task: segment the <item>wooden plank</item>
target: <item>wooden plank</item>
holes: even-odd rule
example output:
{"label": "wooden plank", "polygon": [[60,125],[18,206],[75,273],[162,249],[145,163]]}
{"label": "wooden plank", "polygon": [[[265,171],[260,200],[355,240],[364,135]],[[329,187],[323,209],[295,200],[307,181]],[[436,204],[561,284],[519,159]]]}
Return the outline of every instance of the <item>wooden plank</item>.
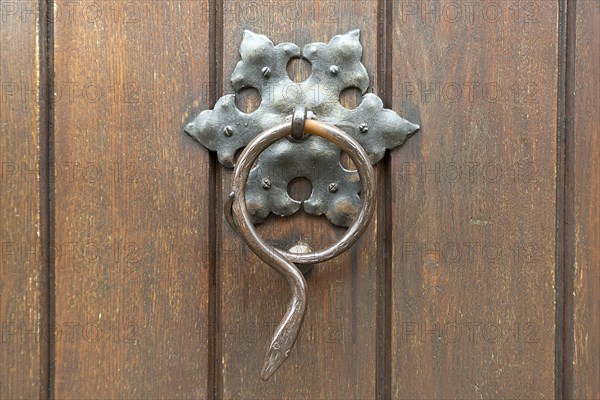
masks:
{"label": "wooden plank", "polygon": [[393,292],[392,301],[392,398],[553,398],[555,390],[555,270],[557,71],[558,5],[553,2],[502,2],[405,1],[393,3],[393,108],[423,127],[401,150],[392,153]]}
{"label": "wooden plank", "polygon": [[55,398],[184,398],[207,398],[209,248],[209,158],[207,153],[183,132],[183,125],[209,103],[209,23],[211,6],[207,1],[177,1],[109,2],[78,3],[58,1],[55,28],[55,59],[56,89],[62,93],[55,106],[56,196],[56,242],[60,249],[56,264],[56,324],[63,329],[63,339],[56,342]]}
{"label": "wooden plank", "polygon": [[[218,328],[221,374],[218,381],[221,397],[238,399],[273,398],[375,398],[376,303],[375,288],[377,265],[377,228],[375,219],[360,241],[348,252],[329,262],[317,265],[307,278],[308,304],[306,317],[298,339],[287,361],[267,383],[259,380],[265,354],[275,328],[282,317],[290,295],[287,285],[279,275],[255,256],[221,218],[217,272],[219,285],[220,321]],[[244,28],[266,35],[275,43],[292,42],[301,46],[316,41],[327,42],[335,35],[360,27],[363,49],[363,62],[371,74],[371,86],[377,83],[377,1],[242,2],[231,0],[223,3],[223,92],[232,93],[229,77],[239,59],[238,50]],[[269,218],[259,229],[259,233],[279,247],[289,248],[302,240],[316,250],[333,244],[344,230],[334,228],[325,218],[316,218],[300,213],[288,218]],[[222,172],[220,197],[231,187],[231,170]],[[292,69],[292,77],[296,79],[309,69],[298,66]],[[246,96],[239,96],[242,109],[251,103]]]}
{"label": "wooden plank", "polygon": [[600,269],[600,214],[599,210],[600,196],[600,181],[599,177],[600,165],[599,141],[600,125],[598,118],[600,114],[600,50],[598,44],[600,33],[600,3],[593,1],[578,1],[576,5],[576,27],[574,71],[572,120],[573,122],[571,158],[574,162],[571,166],[573,179],[572,186],[573,222],[567,226],[573,245],[573,264],[568,266],[574,272],[573,289],[573,345],[572,372],[572,392],[568,394],[575,399],[600,399]]}
{"label": "wooden plank", "polygon": [[45,67],[42,63],[45,55],[45,26],[40,17],[41,12],[37,2],[32,1],[2,2],[0,6],[0,95],[0,159],[1,163],[0,186],[0,241],[2,246],[0,256],[0,318],[2,339],[0,343],[0,398],[13,399],[47,398],[47,351],[48,345],[46,325],[47,321],[47,281],[46,276],[47,224],[46,189],[48,180],[44,178],[47,144],[45,134],[44,81]]}

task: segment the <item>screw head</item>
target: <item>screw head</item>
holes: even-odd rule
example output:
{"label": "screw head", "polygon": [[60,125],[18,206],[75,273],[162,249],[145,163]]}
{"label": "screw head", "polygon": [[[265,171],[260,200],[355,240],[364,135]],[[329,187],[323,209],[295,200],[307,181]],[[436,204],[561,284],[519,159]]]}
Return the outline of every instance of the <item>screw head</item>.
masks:
{"label": "screw head", "polygon": [[328,185],[328,190],[332,193],[334,193],[338,191],[338,184],[335,182],[333,182]]}
{"label": "screw head", "polygon": [[330,73],[334,75],[338,74],[339,70],[339,67],[336,65],[331,65],[329,69]]}
{"label": "screw head", "polygon": [[269,190],[271,187],[271,182],[268,178],[264,178],[262,181],[262,188],[265,190]]}
{"label": "screw head", "polygon": [[359,129],[361,133],[367,133],[369,129],[367,124],[366,123],[362,123],[359,125]]}
{"label": "screw head", "polygon": [[271,74],[271,69],[268,67],[263,67],[262,69],[262,73],[264,77],[269,77]]}
{"label": "screw head", "polygon": [[233,133],[233,130],[231,126],[226,126],[223,132],[226,137],[231,137]]}

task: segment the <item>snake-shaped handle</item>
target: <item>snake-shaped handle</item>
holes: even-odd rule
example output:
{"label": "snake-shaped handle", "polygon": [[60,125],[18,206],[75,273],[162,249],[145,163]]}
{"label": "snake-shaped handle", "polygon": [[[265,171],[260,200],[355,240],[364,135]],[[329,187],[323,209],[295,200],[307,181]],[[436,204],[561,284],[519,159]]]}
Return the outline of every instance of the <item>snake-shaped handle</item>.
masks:
{"label": "snake-shaped handle", "polygon": [[[332,259],[352,246],[364,232],[374,212],[374,172],[366,152],[358,142],[341,130],[333,126],[306,118],[306,112],[302,109],[297,109],[291,122],[276,126],[261,133],[250,142],[241,154],[234,171],[233,187],[225,206],[225,214],[229,224],[258,256],[283,276],[291,289],[292,297],[284,317],[278,326],[266,355],[261,375],[262,380],[268,380],[288,357],[295,342],[303,321],[307,304],[306,293],[306,282],[301,272],[295,264],[314,264]],[[245,203],[246,184],[252,165],[260,154],[274,142],[291,134],[297,141],[306,133],[321,137],[333,143],[348,154],[356,166],[361,179],[362,189],[361,193],[362,207],[353,224],[336,244],[322,251],[306,253],[294,253],[277,248],[266,243],[257,233],[253,225]]]}

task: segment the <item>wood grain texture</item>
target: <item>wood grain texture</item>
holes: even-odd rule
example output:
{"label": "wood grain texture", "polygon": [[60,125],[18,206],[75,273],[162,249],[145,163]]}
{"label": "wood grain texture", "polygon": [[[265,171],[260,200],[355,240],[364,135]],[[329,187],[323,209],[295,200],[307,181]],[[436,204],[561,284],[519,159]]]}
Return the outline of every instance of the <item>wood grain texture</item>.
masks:
{"label": "wood grain texture", "polygon": [[574,263],[568,266],[574,273],[573,290],[573,346],[572,373],[572,393],[568,393],[573,399],[600,399],[600,206],[600,139],[600,47],[598,41],[600,37],[600,3],[595,1],[578,1],[576,5],[576,26],[574,75],[572,121],[573,125],[572,156],[573,221],[567,226],[568,234],[572,236]]}
{"label": "wood grain texture", "polygon": [[[329,262],[317,265],[307,277],[307,314],[298,339],[288,359],[269,381],[261,382],[259,375],[273,332],[282,316],[290,294],[287,286],[280,276],[255,256],[221,218],[217,268],[219,287],[220,318],[219,333],[220,359],[219,396],[232,399],[281,398],[322,399],[326,398],[361,399],[375,397],[376,302],[375,281],[377,266],[377,229],[375,219],[359,242],[349,251]],[[229,78],[239,58],[238,50],[244,28],[266,35],[276,43],[292,42],[301,46],[316,41],[327,42],[335,35],[360,27],[363,49],[363,62],[371,74],[371,86],[377,82],[377,1],[240,2],[225,1],[223,5],[223,92],[232,93]],[[292,217],[280,218],[271,216],[259,229],[260,234],[278,247],[288,249],[302,240],[316,250],[327,247],[339,239],[343,230],[335,228],[323,218],[311,217],[301,212]],[[220,191],[224,195],[231,186],[231,170],[223,170]],[[305,75],[307,69],[297,64],[290,68],[293,78]],[[240,96],[240,107],[255,103]],[[352,93],[347,100],[352,103]]]}
{"label": "wood grain texture", "polygon": [[209,158],[207,153],[183,132],[183,127],[198,111],[208,107],[210,4],[200,1],[174,1],[112,2],[85,3],[57,2],[56,9],[62,12],[55,22],[55,87],[63,92],[55,105],[56,201],[56,244],[62,248],[56,263],[56,325],[62,329],[62,338],[56,342],[54,396],[60,398],[207,398],[208,362],[208,264],[210,244],[208,238]]}
{"label": "wood grain texture", "polygon": [[393,26],[393,108],[421,126],[421,130],[399,151],[392,152],[393,293],[392,302],[392,396],[396,398],[553,398],[555,389],[554,366],[555,332],[555,270],[557,70],[558,6],[553,2],[499,2],[406,1],[394,3]]}
{"label": "wood grain texture", "polygon": [[1,164],[0,185],[0,314],[1,333],[0,352],[0,399],[22,399],[46,398],[48,337],[46,328],[47,318],[47,294],[46,287],[47,243],[45,215],[45,189],[48,182],[43,175],[46,168],[42,168],[46,150],[43,126],[44,111],[42,58],[44,54],[45,38],[45,25],[40,23],[40,12],[35,2],[14,2],[10,4],[2,2],[1,6],[0,35],[0,157]]}

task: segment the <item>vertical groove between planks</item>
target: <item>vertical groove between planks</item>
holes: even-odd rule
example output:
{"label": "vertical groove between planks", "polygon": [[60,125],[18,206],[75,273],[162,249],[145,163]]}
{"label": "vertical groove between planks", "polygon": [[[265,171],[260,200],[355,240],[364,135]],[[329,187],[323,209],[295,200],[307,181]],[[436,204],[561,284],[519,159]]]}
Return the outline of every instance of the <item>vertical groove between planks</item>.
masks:
{"label": "vertical groove between planks", "polygon": [[563,385],[564,365],[563,361],[564,319],[564,277],[564,227],[564,182],[565,176],[564,172],[565,154],[565,108],[566,76],[565,72],[567,55],[566,41],[567,31],[567,0],[563,0],[559,2],[558,39],[558,52],[557,91],[557,128],[556,139],[557,143],[556,176],[556,237],[555,241],[556,253],[556,269],[555,274],[556,278],[555,343],[555,399],[562,399]]}
{"label": "vertical groove between planks", "polygon": [[[212,357],[209,368],[212,374],[212,386],[209,396],[214,399],[221,399],[223,391],[222,384],[222,368],[221,361],[222,357],[221,326],[221,297],[220,292],[221,284],[218,257],[221,241],[221,217],[220,196],[222,192],[221,183],[221,171],[215,153],[211,152],[210,157],[211,174],[210,183],[212,187],[211,194],[211,240],[213,241],[211,249],[211,265],[212,269],[210,287],[212,288],[211,299],[213,306],[211,310],[213,314],[211,337],[210,342]],[[222,13],[223,3],[219,0],[214,0],[211,5],[213,17],[211,21],[212,25],[211,50],[212,59],[210,63],[210,84],[212,96],[210,105],[212,110],[217,100],[222,95],[223,43],[223,17]]]}
{"label": "vertical groove between planks", "polygon": [[[384,191],[385,197],[385,213],[386,221],[384,226],[386,235],[385,240],[385,296],[386,300],[385,305],[385,320],[386,324],[385,333],[385,346],[386,350],[385,355],[385,399],[392,399],[392,281],[392,267],[393,263],[392,256],[392,249],[394,245],[392,233],[393,226],[392,213],[392,203],[391,190],[387,190],[393,186],[392,177],[392,163],[391,156],[387,156],[385,164],[386,182],[387,185]],[[390,0],[386,0],[386,13],[385,28],[386,45],[385,52],[386,56],[384,80],[386,89],[384,101],[387,107],[391,108],[393,102],[394,94],[392,90],[392,80],[394,75],[392,74],[393,62],[392,52],[394,48],[392,40],[394,33],[394,3]]]}
{"label": "vertical groove between planks", "polygon": [[[391,399],[391,300],[392,275],[391,270],[392,237],[391,204],[389,189],[392,185],[391,178],[391,163],[389,153],[380,163],[378,170],[378,217],[377,249],[378,253],[377,262],[377,329],[376,394],[377,399]],[[385,107],[391,107],[393,94],[391,90],[392,78],[392,44],[391,40],[393,25],[393,5],[391,1],[385,0],[380,0],[378,10],[378,71],[378,88]]]}
{"label": "vertical groove between planks", "polygon": [[[54,45],[53,0],[38,0],[39,36],[39,59],[40,71],[39,86],[40,130],[39,168],[40,214],[40,246],[43,254],[47,254],[44,269],[45,276],[42,296],[46,302],[46,314],[42,318],[42,325],[49,333],[51,327],[56,326],[55,309],[55,270],[54,259],[52,251],[55,237],[55,210],[53,177],[54,179],[54,105],[53,101],[54,83]],[[41,388],[40,399],[54,399],[54,383],[55,341],[47,339],[46,348],[46,354],[41,358],[40,369],[41,381],[46,383]]]}
{"label": "vertical groove between planks", "polygon": [[[208,313],[208,330],[209,334],[207,340],[208,347],[207,356],[207,399],[213,398],[216,386],[215,381],[216,356],[215,345],[216,304],[216,232],[214,228],[216,219],[216,210],[215,203],[216,199],[215,176],[215,160],[211,153],[209,157],[208,217],[209,225],[209,252]],[[215,84],[216,67],[215,65],[216,51],[216,15],[217,1],[210,1],[207,6],[209,29],[209,41],[210,45],[209,58],[209,80],[208,84],[209,92],[209,102],[211,106],[216,102]]]}
{"label": "vertical groove between planks", "polygon": [[[384,284],[385,270],[384,258],[382,249],[379,247],[383,239],[385,228],[385,219],[382,215],[385,211],[383,190],[383,186],[385,182],[385,176],[382,172],[385,158],[380,161],[380,165],[377,171],[377,213],[376,215],[378,227],[377,231],[376,284],[376,338],[375,391],[376,399],[383,400],[385,391],[384,388],[385,382],[384,378],[385,370],[385,364],[384,360],[385,354],[385,294],[382,285]],[[384,89],[382,74],[385,67],[384,63],[385,55],[382,49],[385,45],[385,0],[378,0],[377,34],[377,63],[378,81],[375,86],[382,86],[381,93]]]}
{"label": "vertical groove between planks", "polygon": [[573,161],[574,101],[576,34],[576,0],[566,0],[561,3],[561,16],[562,28],[558,33],[562,35],[560,44],[565,48],[561,56],[565,58],[559,65],[559,103],[558,108],[560,133],[558,137],[559,142],[558,183],[558,206],[561,207],[557,213],[559,219],[558,228],[557,245],[561,249],[556,253],[561,255],[557,266],[557,275],[562,281],[562,291],[561,285],[557,285],[557,308],[561,313],[557,318],[557,345],[557,387],[556,398],[573,399],[573,375],[574,333],[574,244],[573,240],[574,218],[574,200],[573,196],[574,172],[572,166]]}
{"label": "vertical groove between planks", "polygon": [[[210,268],[209,275],[209,318],[208,359],[208,373],[207,398],[213,399],[220,398],[221,386],[221,379],[219,359],[221,359],[220,342],[217,338],[220,331],[220,319],[219,282],[217,266],[218,262],[217,258],[218,248],[220,242],[218,225],[220,220],[218,202],[220,174],[215,154],[211,152],[209,168],[209,231],[210,250],[209,261]],[[221,2],[216,0],[210,0],[207,6],[210,15],[209,22],[209,40],[210,44],[209,65],[209,96],[210,108],[214,107],[220,92],[222,53],[222,33]]]}
{"label": "vertical groove between planks", "polygon": [[[392,348],[392,274],[392,251],[393,245],[392,228],[392,203],[390,193],[385,191],[386,195],[385,210],[386,222],[384,226],[386,230],[385,251],[386,256],[385,261],[385,294],[386,300],[385,319],[386,323],[385,340],[385,399],[391,399],[392,395]],[[385,60],[385,87],[387,88],[384,99],[386,106],[391,108],[393,102],[392,79],[393,56],[392,58],[393,45],[392,41],[394,21],[393,16],[393,1],[386,0],[386,28],[385,33],[386,37]],[[391,176],[391,156],[388,156],[384,166],[386,174],[386,187],[391,187],[392,183]]]}

